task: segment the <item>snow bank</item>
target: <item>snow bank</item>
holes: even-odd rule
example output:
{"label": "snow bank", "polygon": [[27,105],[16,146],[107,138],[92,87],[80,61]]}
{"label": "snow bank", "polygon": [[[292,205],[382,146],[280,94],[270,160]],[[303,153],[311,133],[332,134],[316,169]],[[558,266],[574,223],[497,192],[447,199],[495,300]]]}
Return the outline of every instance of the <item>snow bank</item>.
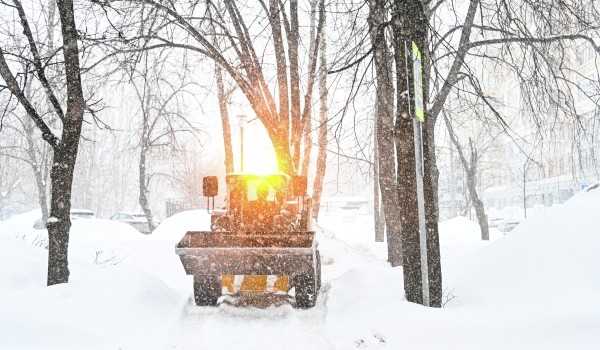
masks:
{"label": "snow bank", "polygon": [[7,349],[79,349],[158,348],[157,343],[162,341],[181,311],[182,303],[181,297],[169,288],[158,278],[126,264],[110,265],[93,265],[76,254],[71,254],[70,263],[71,276],[68,284],[46,287],[47,251],[27,243],[9,234],[0,233],[0,246],[2,250],[0,257],[0,331],[1,347]]}
{"label": "snow bank", "polygon": [[[475,226],[462,217],[440,225],[443,256],[448,258],[443,267],[445,295],[443,309],[430,309],[402,301],[402,268],[384,269],[371,267],[352,270],[331,282],[331,289],[328,293],[328,324],[334,337],[341,340],[340,349],[364,346],[368,348],[473,349],[567,349],[596,349],[600,341],[600,260],[598,252],[600,245],[600,216],[596,214],[600,207],[600,190],[580,193],[559,208],[553,208],[523,222],[505,237],[466,255],[455,255],[451,261],[448,248],[460,241],[467,243],[462,252],[472,249],[469,243],[478,232]],[[345,331],[351,332],[353,336],[345,336]]]}
{"label": "snow bank", "polygon": [[[42,247],[33,245],[29,235],[37,234],[25,216],[0,224],[0,347],[10,349],[173,349],[237,347],[247,349],[263,349],[270,346],[296,349],[597,349],[600,342],[600,233],[600,189],[579,193],[562,206],[550,209],[526,220],[505,236],[492,229],[491,242],[481,242],[478,226],[464,217],[440,223],[445,308],[428,308],[404,301],[402,267],[392,268],[386,264],[386,243],[374,243],[372,219],[359,214],[343,212],[322,216],[317,232],[323,264],[323,287],[316,307],[310,310],[295,310],[288,305],[264,310],[234,308],[225,304],[215,308],[198,308],[191,302],[192,280],[185,273],[174,250],[175,244],[187,230],[207,230],[211,219],[205,211],[185,211],[166,220],[148,237],[102,221],[74,224],[70,249],[71,280],[68,284],[45,288],[47,252]],[[101,257],[119,257],[115,259],[98,259],[98,251]]]}

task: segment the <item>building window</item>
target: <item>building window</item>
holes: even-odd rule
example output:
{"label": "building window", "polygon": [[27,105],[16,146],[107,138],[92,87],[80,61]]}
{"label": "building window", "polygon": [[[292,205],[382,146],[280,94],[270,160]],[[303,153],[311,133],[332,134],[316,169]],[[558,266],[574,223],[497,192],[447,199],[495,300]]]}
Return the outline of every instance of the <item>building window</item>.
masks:
{"label": "building window", "polygon": [[594,59],[594,57],[595,53],[593,48],[590,43],[586,42],[584,42],[577,46],[576,53],[576,61],[578,65],[582,65],[586,64]]}

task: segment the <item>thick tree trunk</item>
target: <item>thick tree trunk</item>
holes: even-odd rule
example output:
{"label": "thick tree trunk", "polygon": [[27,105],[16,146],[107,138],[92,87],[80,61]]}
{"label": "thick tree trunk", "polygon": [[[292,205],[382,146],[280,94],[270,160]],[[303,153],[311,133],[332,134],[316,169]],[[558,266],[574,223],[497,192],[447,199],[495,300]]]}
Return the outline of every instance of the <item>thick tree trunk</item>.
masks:
{"label": "thick tree trunk", "polygon": [[[426,230],[428,274],[429,280],[429,302],[431,307],[441,307],[443,294],[441,263],[441,256],[439,240],[439,208],[438,191],[439,171],[436,164],[435,131],[437,116],[431,116],[427,108],[425,109],[425,123],[422,131],[423,149],[424,174],[424,186]],[[425,107],[429,101],[429,88],[431,80],[431,55],[427,39],[430,35],[426,34],[422,38],[417,38],[416,42],[421,49],[423,56],[423,96]],[[421,31],[424,33],[428,33],[427,23],[425,22]],[[425,5],[425,12],[430,9]]]}
{"label": "thick tree trunk", "polygon": [[[434,133],[435,119],[426,114],[425,126],[423,130],[424,168],[425,175],[424,180],[425,210],[426,221],[428,270],[429,280],[429,301],[431,307],[441,307],[443,292],[442,283],[441,256],[439,238],[439,229],[438,188],[439,172],[436,165]],[[425,94],[427,94],[428,76],[425,74]],[[427,101],[427,95],[424,100]]]}
{"label": "thick tree trunk", "polygon": [[[404,260],[404,286],[407,300],[423,304],[422,271],[420,253],[419,226],[416,187],[415,154],[412,125],[414,102],[403,97],[400,92],[411,92],[412,86],[407,86],[409,80],[406,64],[410,48],[410,42],[414,41],[424,54],[423,61],[427,63],[428,57],[427,19],[421,2],[417,0],[396,1],[397,21],[393,22],[396,50],[395,60],[396,60],[398,108],[396,126],[398,163],[399,193],[402,211],[402,229]],[[433,128],[436,120],[428,120],[423,128],[423,162],[424,170],[425,222],[426,248],[430,291],[428,297],[431,306],[439,306],[441,298],[441,277],[438,234],[437,233],[437,174],[433,149]],[[423,106],[427,106],[428,73],[425,79]],[[424,70],[429,73],[427,65]],[[414,92],[408,96],[414,96]]]}
{"label": "thick tree trunk", "polygon": [[4,79],[6,86],[19,102],[42,133],[42,138],[53,147],[53,157],[50,177],[52,186],[50,212],[47,224],[49,239],[48,266],[47,284],[52,285],[60,283],[67,283],[69,278],[68,255],[69,232],[70,228],[71,191],[75,166],[85,107],[81,82],[77,36],[72,0],[59,0],[58,4],[63,42],[64,67],[67,86],[67,110],[64,114],[62,107],[48,82],[43,64],[23,8],[20,1],[14,1],[15,7],[18,11],[23,31],[29,41],[29,50],[32,54],[37,76],[43,86],[47,96],[62,122],[62,134],[60,138],[56,136],[21,90],[19,84],[8,66],[1,48],[0,49],[0,75]]}
{"label": "thick tree trunk", "polygon": [[51,171],[52,191],[50,218],[48,223],[49,245],[48,270],[47,283],[49,285],[68,282],[70,272],[68,266],[68,248],[70,227],[71,189],[85,107],[85,102],[83,97],[81,81],[76,27],[72,0],[58,0],[58,7],[61,23],[63,42],[63,53],[65,64],[65,72],[67,83],[67,111],[63,125],[62,139],[58,145],[54,146],[53,166]]}
{"label": "thick tree trunk", "polygon": [[51,171],[51,180],[52,186],[51,197],[50,217],[47,222],[47,226],[49,239],[48,264],[47,285],[59,284],[68,282],[70,273],[68,266],[68,256],[69,234],[71,223],[70,219],[71,197],[71,191],[73,174],[76,158],[76,153],[72,154],[69,147],[63,147],[61,146],[54,149],[54,162]]}
{"label": "thick tree trunk", "polygon": [[401,266],[403,262],[403,253],[401,236],[400,205],[396,185],[397,175],[394,154],[395,145],[393,137],[394,128],[393,123],[394,117],[393,113],[395,104],[393,99],[394,91],[392,60],[388,49],[388,45],[385,35],[385,28],[386,16],[385,1],[377,0],[371,0],[369,20],[371,42],[372,40],[376,77],[376,125],[377,132],[376,136],[378,149],[389,150],[379,154],[379,176],[378,180],[381,192],[382,206],[385,217],[388,253],[388,260],[392,266]]}
{"label": "thick tree trunk", "polygon": [[[418,211],[414,135],[413,123],[407,99],[403,92],[408,90],[406,71],[405,47],[404,42],[405,29],[396,26],[394,30],[395,42],[396,80],[397,92],[397,105],[395,131],[397,149],[398,183],[397,191],[400,202],[403,256],[404,287],[406,299],[411,302],[422,304],[423,300],[422,289]],[[401,19],[410,13],[402,13],[407,10],[399,7]]]}

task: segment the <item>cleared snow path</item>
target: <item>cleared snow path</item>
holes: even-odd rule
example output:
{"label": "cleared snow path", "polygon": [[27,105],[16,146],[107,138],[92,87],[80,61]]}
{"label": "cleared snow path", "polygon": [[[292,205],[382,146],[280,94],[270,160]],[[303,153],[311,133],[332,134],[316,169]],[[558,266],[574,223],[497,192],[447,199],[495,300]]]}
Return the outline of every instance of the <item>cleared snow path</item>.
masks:
{"label": "cleared snow path", "polygon": [[322,261],[323,283],[316,307],[308,310],[295,309],[288,303],[278,306],[271,306],[267,308],[247,307],[236,307],[225,302],[216,307],[197,307],[191,296],[186,305],[178,326],[171,339],[174,340],[165,348],[178,350],[197,349],[225,349],[229,348],[248,349],[270,349],[274,348],[327,350],[329,349],[342,349],[332,341],[328,335],[327,318],[327,303],[330,281],[356,266],[366,262],[372,263],[376,259],[368,247],[354,246],[335,239],[333,233],[320,227],[316,227]]}
{"label": "cleared snow path", "polygon": [[173,344],[166,348],[179,350],[194,349],[265,349],[282,347],[286,349],[336,349],[328,343],[325,325],[325,308],[321,299],[315,308],[308,310],[296,310],[290,305],[274,306],[264,309],[252,307],[236,307],[223,303],[217,308],[199,307],[190,299],[180,322],[180,326],[173,338]]}

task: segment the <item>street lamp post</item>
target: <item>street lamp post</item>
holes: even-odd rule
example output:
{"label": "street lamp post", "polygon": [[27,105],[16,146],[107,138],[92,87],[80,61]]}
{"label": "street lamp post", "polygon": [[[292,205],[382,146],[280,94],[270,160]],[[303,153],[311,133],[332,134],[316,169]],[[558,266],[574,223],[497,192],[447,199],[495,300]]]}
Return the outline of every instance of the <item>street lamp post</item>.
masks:
{"label": "street lamp post", "polygon": [[246,116],[244,115],[238,115],[240,128],[240,172],[244,172],[244,127]]}

